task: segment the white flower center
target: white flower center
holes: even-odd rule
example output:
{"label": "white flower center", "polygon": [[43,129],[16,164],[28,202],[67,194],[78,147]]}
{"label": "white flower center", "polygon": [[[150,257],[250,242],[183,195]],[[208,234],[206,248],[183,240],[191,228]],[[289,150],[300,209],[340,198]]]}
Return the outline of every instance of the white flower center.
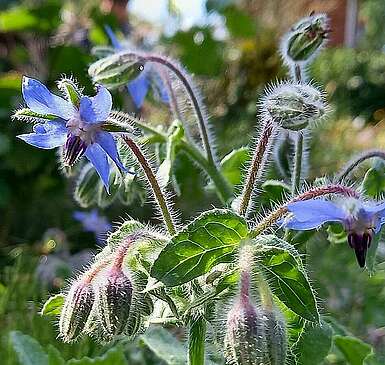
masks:
{"label": "white flower center", "polygon": [[69,131],[72,135],[77,136],[88,145],[95,142],[96,133],[100,130],[100,124],[91,124],[86,122],[82,120],[79,114],[78,114],[67,121],[66,126]]}

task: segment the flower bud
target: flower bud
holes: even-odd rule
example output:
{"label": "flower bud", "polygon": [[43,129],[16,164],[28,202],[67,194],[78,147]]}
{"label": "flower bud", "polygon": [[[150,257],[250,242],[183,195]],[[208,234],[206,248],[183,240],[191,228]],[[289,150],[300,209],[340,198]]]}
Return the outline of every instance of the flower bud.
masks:
{"label": "flower bud", "polygon": [[125,329],[129,316],[133,292],[133,288],[131,280],[123,271],[120,267],[112,266],[103,276],[97,284],[96,295],[97,310],[98,316],[102,326],[108,335],[114,335],[121,334]]}
{"label": "flower bud", "polygon": [[95,83],[99,83],[109,88],[113,88],[125,85],[129,81],[137,76],[144,69],[144,65],[139,56],[130,52],[120,52],[101,59],[91,64],[88,70],[89,75],[90,75]]}
{"label": "flower bud", "polygon": [[66,343],[76,339],[84,329],[92,309],[94,302],[94,293],[91,285],[88,281],[80,280],[74,283],[67,295],[65,301],[60,317],[59,326],[60,335]]}
{"label": "flower bud", "polygon": [[265,338],[267,346],[267,359],[269,360],[268,364],[273,365],[280,365],[286,363],[287,351],[287,341],[286,326],[284,321],[279,314],[273,311],[268,309],[264,309],[263,311]]}
{"label": "flower bud", "polygon": [[241,297],[228,314],[225,339],[225,354],[226,360],[230,363],[238,365],[264,364],[264,360],[266,355],[266,346],[264,336],[264,325],[263,312],[250,303],[249,298]]}
{"label": "flower bud", "polygon": [[267,118],[272,120],[283,128],[296,131],[301,130],[308,127],[309,123],[314,122],[324,116],[327,111],[327,106],[323,97],[322,93],[310,85],[286,83],[277,86],[269,93],[265,96],[262,104],[263,112]]}
{"label": "flower bud", "polygon": [[282,43],[282,52],[286,61],[290,61],[295,63],[308,61],[323,46],[330,30],[328,24],[328,19],[326,15],[322,14],[315,14],[300,20],[285,37]]}

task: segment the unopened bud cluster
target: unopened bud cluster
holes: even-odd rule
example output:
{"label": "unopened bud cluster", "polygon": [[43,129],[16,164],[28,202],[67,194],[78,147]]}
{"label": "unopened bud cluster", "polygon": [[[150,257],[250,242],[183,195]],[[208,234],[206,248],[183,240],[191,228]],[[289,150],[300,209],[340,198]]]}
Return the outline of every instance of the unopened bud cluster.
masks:
{"label": "unopened bud cluster", "polygon": [[309,61],[322,48],[326,41],[329,32],[330,32],[327,15],[321,14],[316,14],[305,18],[301,19],[283,39],[281,45],[281,51],[284,58],[287,63],[296,63]]}
{"label": "unopened bud cluster", "polygon": [[248,292],[242,289],[240,296],[228,314],[226,326],[225,345],[225,355],[227,362],[236,365],[250,365],[254,364],[263,365],[280,365],[285,364],[287,353],[287,340],[285,323],[278,312],[274,310],[255,305],[251,300]]}
{"label": "unopened bud cluster", "polygon": [[[110,340],[115,336],[121,334],[133,335],[138,331],[141,325],[141,315],[137,309],[147,306],[146,299],[136,287],[133,273],[122,265],[127,248],[120,248],[109,258],[103,257],[96,261],[94,265],[76,281],[72,285],[66,297],[59,321],[60,336],[66,343],[76,340],[81,334],[86,333],[99,337],[103,340]],[[139,303],[142,299],[143,303]]]}
{"label": "unopened bud cluster", "polygon": [[261,104],[264,117],[276,123],[285,129],[296,131],[307,128],[309,124],[319,121],[327,112],[328,108],[322,93],[313,86],[306,84],[300,84],[288,82],[278,85],[267,92]]}

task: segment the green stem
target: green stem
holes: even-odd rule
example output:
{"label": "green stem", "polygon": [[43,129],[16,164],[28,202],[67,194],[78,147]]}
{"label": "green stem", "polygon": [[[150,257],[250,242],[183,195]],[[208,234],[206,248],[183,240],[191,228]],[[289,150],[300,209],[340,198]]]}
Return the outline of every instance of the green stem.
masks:
{"label": "green stem", "polygon": [[183,84],[189,96],[194,108],[195,112],[197,116],[199,127],[202,140],[209,163],[216,167],[213,153],[211,147],[209,137],[208,129],[206,123],[199,100],[187,77],[181,69],[172,62],[167,59],[160,56],[151,55],[144,57],[144,60],[157,63],[163,65],[173,72]]}
{"label": "green stem", "polygon": [[[231,188],[220,171],[216,167],[209,163],[207,159],[197,147],[186,141],[182,140],[180,143],[180,148],[194,161],[206,172],[213,182],[216,188],[216,192],[222,203],[226,204],[232,197],[232,192]],[[161,132],[157,131],[146,124],[136,121],[135,124],[141,129],[146,132],[151,133],[155,138],[150,140],[152,141],[163,143],[167,142],[167,136]]]}
{"label": "green stem", "polygon": [[176,233],[175,225],[167,203],[167,201],[160,187],[153,171],[151,167],[146,158],[142,152],[139,146],[129,137],[124,135],[122,138],[134,154],[135,155],[143,170],[151,187],[163,217],[166,226],[171,236]]}
{"label": "green stem", "polygon": [[292,196],[293,196],[300,190],[301,184],[301,173],[302,167],[303,147],[304,138],[302,133],[298,131],[296,141],[295,150],[294,165],[293,169],[292,182]]}
{"label": "green stem", "polygon": [[343,167],[339,173],[336,178],[338,182],[342,182],[355,168],[368,159],[375,157],[381,158],[381,159],[385,160],[385,151],[379,150],[368,150],[370,151],[366,151],[358,156],[354,158],[350,161]]}
{"label": "green stem", "polygon": [[202,315],[197,318],[192,318],[189,327],[189,335],[188,350],[189,352],[188,356],[189,360],[188,365],[204,365],[205,359],[205,348],[206,334],[207,326],[206,321]]}

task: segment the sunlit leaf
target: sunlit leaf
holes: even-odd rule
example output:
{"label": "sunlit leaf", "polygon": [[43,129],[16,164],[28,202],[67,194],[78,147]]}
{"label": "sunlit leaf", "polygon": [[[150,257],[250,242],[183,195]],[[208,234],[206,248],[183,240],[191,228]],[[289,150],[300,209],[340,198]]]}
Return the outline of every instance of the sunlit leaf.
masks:
{"label": "sunlit leaf", "polygon": [[240,184],[243,175],[245,163],[249,160],[248,147],[242,147],[242,148],[234,150],[224,157],[221,162],[220,167],[221,171],[224,176],[229,182],[233,186]]}
{"label": "sunlit leaf", "polygon": [[60,315],[62,307],[63,307],[65,298],[63,294],[58,294],[50,297],[45,303],[41,311],[41,315],[50,316],[55,316]]}
{"label": "sunlit leaf", "polygon": [[231,262],[238,247],[241,240],[247,236],[247,226],[245,220],[241,217],[229,210],[224,210],[216,209],[204,213],[183,229],[168,243],[155,262],[152,271],[152,276],[162,282],[167,286],[175,286],[189,281],[208,272],[217,264]]}
{"label": "sunlit leaf", "polygon": [[299,255],[291,245],[272,235],[259,237],[254,241],[259,245],[258,250],[259,264],[275,295],[289,308],[304,319],[314,322],[318,322],[319,316],[315,295],[313,291],[302,263]]}

